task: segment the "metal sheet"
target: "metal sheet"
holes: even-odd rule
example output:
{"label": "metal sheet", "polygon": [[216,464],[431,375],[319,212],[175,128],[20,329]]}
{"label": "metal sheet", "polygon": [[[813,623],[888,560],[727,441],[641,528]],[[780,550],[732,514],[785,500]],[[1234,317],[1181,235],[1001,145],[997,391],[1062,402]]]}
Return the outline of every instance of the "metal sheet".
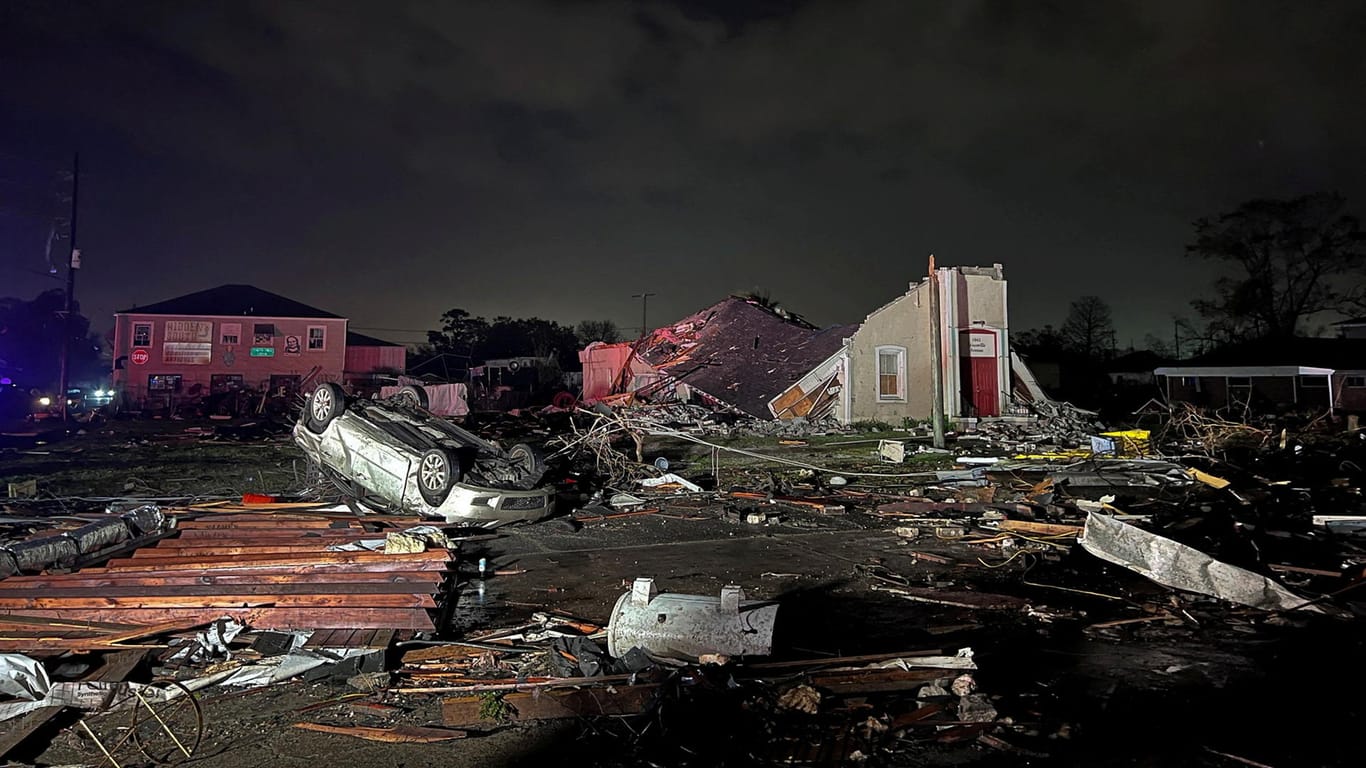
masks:
{"label": "metal sheet", "polygon": [[1086,551],[1107,561],[1123,566],[1165,586],[1220,598],[1244,605],[1269,610],[1303,610],[1319,612],[1318,608],[1269,578],[1217,560],[1191,547],[1147,531],[1110,516],[1091,512],[1078,541]]}

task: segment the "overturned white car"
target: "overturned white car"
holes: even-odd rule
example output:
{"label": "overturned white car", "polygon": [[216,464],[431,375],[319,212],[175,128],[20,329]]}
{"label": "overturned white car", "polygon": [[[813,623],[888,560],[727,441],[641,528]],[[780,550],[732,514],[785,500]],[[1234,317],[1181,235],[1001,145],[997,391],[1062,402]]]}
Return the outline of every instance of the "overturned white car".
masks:
{"label": "overturned white car", "polygon": [[541,486],[546,467],[539,453],[529,445],[519,443],[507,450],[427,411],[423,390],[409,386],[389,400],[350,399],[338,385],[324,382],[311,394],[293,431],[294,440],[312,460],[349,488],[375,495],[392,511],[443,519],[448,522],[490,528],[512,523],[536,521],[552,513],[554,488]]}

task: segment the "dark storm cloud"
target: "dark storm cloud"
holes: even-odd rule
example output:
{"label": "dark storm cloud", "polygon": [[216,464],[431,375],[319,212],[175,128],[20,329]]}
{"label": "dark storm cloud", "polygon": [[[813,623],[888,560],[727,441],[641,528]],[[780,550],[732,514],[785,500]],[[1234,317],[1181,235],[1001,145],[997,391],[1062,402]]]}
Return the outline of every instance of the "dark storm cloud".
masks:
{"label": "dark storm cloud", "polygon": [[[112,277],[96,293],[105,309],[229,281],[253,282],[341,312],[370,327],[426,327],[452,305],[483,313],[639,321],[629,294],[653,289],[652,319],[679,316],[734,290],[763,285],[794,309],[823,322],[857,320],[922,275],[930,250],[946,263],[1006,263],[1016,327],[1060,321],[1068,300],[1085,292],[1109,297],[1127,337],[1161,326],[1193,296],[1204,273],[1180,257],[1191,221],[1251,197],[1338,188],[1363,206],[1362,98],[1366,76],[1354,46],[1366,33],[1358,4],[1134,3],[918,3],[872,0],[858,3],[763,3],[740,15],[731,4],[606,2],[356,3],[92,4],[70,12],[40,2],[9,7],[0,65],[15,73],[0,96],[8,142],[33,135],[19,121],[51,128],[47,144],[95,144],[91,234],[87,249],[144,263],[159,277],[128,285]],[[184,268],[191,253],[207,257],[206,267]]]}

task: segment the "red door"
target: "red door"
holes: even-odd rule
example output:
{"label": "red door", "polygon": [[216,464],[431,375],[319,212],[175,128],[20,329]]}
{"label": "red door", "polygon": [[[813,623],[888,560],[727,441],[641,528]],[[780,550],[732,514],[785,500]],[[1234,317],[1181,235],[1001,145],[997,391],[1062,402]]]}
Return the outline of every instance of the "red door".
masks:
{"label": "red door", "polygon": [[976,328],[964,332],[961,337],[961,385],[964,398],[972,406],[970,415],[979,417],[1000,416],[1000,396],[998,372],[998,336],[994,330]]}

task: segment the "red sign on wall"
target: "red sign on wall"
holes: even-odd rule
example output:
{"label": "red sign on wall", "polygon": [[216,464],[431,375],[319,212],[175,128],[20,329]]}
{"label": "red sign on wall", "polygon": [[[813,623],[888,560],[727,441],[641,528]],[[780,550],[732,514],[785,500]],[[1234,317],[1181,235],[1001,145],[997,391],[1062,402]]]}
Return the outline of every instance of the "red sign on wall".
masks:
{"label": "red sign on wall", "polygon": [[132,351],[130,358],[131,362],[138,365],[146,364],[149,360],[149,354],[147,350],[139,348]]}

